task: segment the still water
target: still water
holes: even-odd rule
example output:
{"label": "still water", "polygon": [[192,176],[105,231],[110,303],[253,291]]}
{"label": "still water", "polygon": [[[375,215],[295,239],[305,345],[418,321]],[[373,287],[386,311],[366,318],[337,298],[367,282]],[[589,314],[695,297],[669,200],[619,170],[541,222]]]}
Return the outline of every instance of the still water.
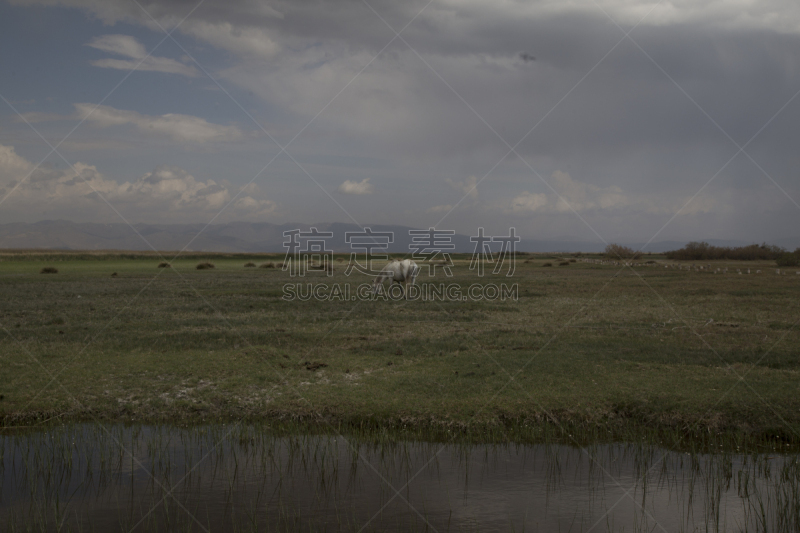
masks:
{"label": "still water", "polygon": [[415,442],[368,442],[332,435],[275,436],[268,429],[249,426],[190,427],[69,425],[0,436],[0,531],[524,531],[529,532],[656,531],[800,531],[800,467],[797,454],[686,454],[650,445],[618,443],[578,447],[562,445],[467,445]]}

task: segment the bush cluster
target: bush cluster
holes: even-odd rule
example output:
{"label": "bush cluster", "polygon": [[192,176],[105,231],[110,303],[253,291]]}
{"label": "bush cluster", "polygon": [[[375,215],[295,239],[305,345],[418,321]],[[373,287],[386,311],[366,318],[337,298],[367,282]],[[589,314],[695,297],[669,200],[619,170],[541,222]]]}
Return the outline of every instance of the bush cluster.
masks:
{"label": "bush cluster", "polygon": [[795,267],[800,265],[800,247],[793,252],[790,253],[788,252],[781,254],[776,260],[777,265],[783,267]]}
{"label": "bush cluster", "polygon": [[619,244],[611,243],[606,246],[605,251],[606,256],[611,259],[637,259],[641,257],[641,253],[630,248]]}
{"label": "bush cluster", "polygon": [[705,242],[690,242],[683,248],[665,253],[666,258],[674,260],[717,260],[721,259],[730,260],[777,260],[784,255],[793,255],[791,254],[786,254],[786,250],[776,245],[769,245],[765,243],[760,245],[754,244],[741,247],[720,247],[711,245]]}

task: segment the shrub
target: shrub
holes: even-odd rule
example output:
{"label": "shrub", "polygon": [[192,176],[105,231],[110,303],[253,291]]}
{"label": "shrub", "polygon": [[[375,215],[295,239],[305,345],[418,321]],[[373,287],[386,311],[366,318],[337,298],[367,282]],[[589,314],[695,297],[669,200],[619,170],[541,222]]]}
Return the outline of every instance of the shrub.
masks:
{"label": "shrub", "polygon": [[795,267],[800,265],[800,247],[791,253],[784,253],[779,256],[776,260],[777,266],[786,267]]}
{"label": "shrub", "polygon": [[569,266],[570,262],[568,261],[563,261],[559,263],[559,266]]}
{"label": "shrub", "polygon": [[43,267],[40,271],[41,274],[54,274],[58,273],[58,269],[54,267]]}
{"label": "shrub", "polygon": [[203,262],[205,263],[199,263],[196,267],[196,269],[201,270],[207,269],[211,269],[216,268],[214,264],[207,262]]}
{"label": "shrub", "polygon": [[551,262],[547,262],[543,264],[542,267],[551,267],[553,266]]}
{"label": "shrub", "polygon": [[641,256],[641,252],[635,251],[628,247],[619,244],[611,243],[606,246],[605,251],[606,256],[612,259],[637,259]]}
{"label": "shrub", "polygon": [[111,275],[111,277],[116,277],[118,276],[117,272],[113,272]]}
{"label": "shrub", "polygon": [[275,266],[274,262],[267,262],[269,263],[264,263],[259,266],[259,268],[275,268]]}
{"label": "shrub", "polygon": [[753,244],[741,247],[719,247],[711,245],[705,242],[693,242],[688,243],[683,249],[666,252],[665,255],[668,259],[675,260],[717,260],[721,259],[732,260],[778,260],[782,255],[786,254],[786,250],[781,247],[764,243],[760,245]]}
{"label": "shrub", "polygon": [[166,262],[162,262],[160,263],[159,263],[157,268],[166,268],[171,267],[170,263]]}
{"label": "shrub", "polygon": [[571,263],[575,263],[578,261],[575,259],[569,259],[569,261],[567,262]]}
{"label": "shrub", "polygon": [[249,268],[256,267],[255,263],[251,262],[247,262],[249,263],[245,263],[244,266],[245,268]]}

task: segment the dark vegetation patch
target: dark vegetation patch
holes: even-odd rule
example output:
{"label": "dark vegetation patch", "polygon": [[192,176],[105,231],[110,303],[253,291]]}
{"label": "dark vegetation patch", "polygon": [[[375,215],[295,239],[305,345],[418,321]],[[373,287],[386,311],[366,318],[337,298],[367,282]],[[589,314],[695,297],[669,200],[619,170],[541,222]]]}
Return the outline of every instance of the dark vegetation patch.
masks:
{"label": "dark vegetation patch", "polygon": [[162,262],[158,264],[157,268],[167,268],[171,267],[170,263],[166,262]]}
{"label": "dark vegetation patch", "polygon": [[796,267],[800,265],[800,247],[791,253],[783,253],[778,257],[776,258],[776,262],[777,266],[784,267]]}
{"label": "dark vegetation patch", "polygon": [[195,268],[198,270],[214,269],[215,265],[212,263],[208,262],[205,262],[197,264]]}
{"label": "dark vegetation patch", "polygon": [[54,267],[44,267],[40,270],[40,274],[54,274],[58,273],[58,269]]}
{"label": "dark vegetation patch", "polygon": [[635,251],[629,247],[628,247],[614,243],[606,245],[605,252],[605,256],[611,260],[632,259],[638,259],[642,256],[640,251]]}
{"label": "dark vegetation patch", "polygon": [[[741,260],[745,261],[766,260],[776,260],[786,255],[786,250],[778,246],[764,243],[760,245],[754,244],[741,247],[720,247],[711,245],[706,242],[693,242],[689,243],[683,248],[665,253],[666,258],[673,260],[692,261],[723,260]],[[800,248],[794,254],[800,255]]]}

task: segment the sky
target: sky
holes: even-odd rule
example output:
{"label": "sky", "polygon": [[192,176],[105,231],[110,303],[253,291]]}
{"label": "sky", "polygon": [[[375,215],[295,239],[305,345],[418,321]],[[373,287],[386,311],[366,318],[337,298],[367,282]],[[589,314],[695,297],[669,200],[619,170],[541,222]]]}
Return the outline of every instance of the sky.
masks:
{"label": "sky", "polygon": [[340,222],[431,227],[475,235],[479,226],[491,234],[506,234],[512,226],[522,238],[615,242],[716,239],[758,242],[800,238],[800,3],[793,0],[637,1],[609,0],[542,1],[366,0],[290,1],[0,0],[0,223],[61,219],[79,222],[216,223],[243,221],[282,223]]}

